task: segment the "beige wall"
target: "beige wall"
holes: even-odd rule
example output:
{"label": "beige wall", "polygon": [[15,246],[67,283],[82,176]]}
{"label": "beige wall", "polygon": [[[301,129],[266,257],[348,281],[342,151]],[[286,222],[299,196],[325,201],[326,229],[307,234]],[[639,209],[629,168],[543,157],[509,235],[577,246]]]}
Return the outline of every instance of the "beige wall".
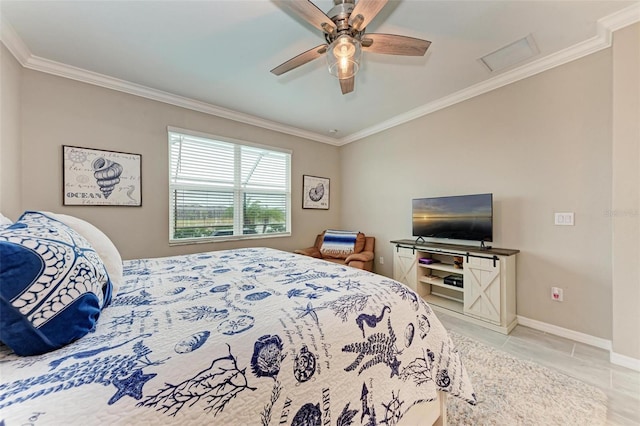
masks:
{"label": "beige wall", "polygon": [[[293,149],[292,200],[293,237],[259,240],[260,244],[287,250],[310,245],[316,232],[329,227],[356,228],[377,237],[377,263],[381,255],[386,263],[375,265],[378,272],[392,276],[392,239],[411,237],[411,197],[488,192],[494,193],[494,246],[521,249],[518,259],[518,315],[614,341],[614,351],[638,359],[638,328],[629,328],[630,320],[638,324],[639,296],[638,198],[629,197],[628,190],[638,195],[638,97],[637,60],[630,60],[639,49],[637,26],[616,34],[614,47],[340,148],[334,147],[21,68],[2,46],[2,118],[0,208],[14,219],[23,209],[52,210],[85,218],[108,232],[127,258],[169,255],[254,245],[256,241],[168,247],[166,125]],[[61,146],[65,144],[139,153],[143,155],[143,208],[63,207],[61,203]],[[300,208],[302,173],[330,177],[332,185],[331,209],[327,211],[304,210]],[[572,211],[577,215],[575,227],[553,226],[553,212]],[[565,288],[565,303],[550,301],[550,286]],[[636,217],[611,217],[616,208],[636,213]]]}
{"label": "beige wall", "polygon": [[21,176],[20,167],[20,109],[21,67],[10,52],[0,42],[0,168],[0,212],[14,221],[21,212]]}
{"label": "beige wall", "polygon": [[612,253],[613,273],[613,351],[618,354],[640,359],[640,199],[640,31],[640,24],[635,24],[615,33],[613,48],[613,186],[611,220],[613,228],[613,248]]}
{"label": "beige wall", "polygon": [[[22,145],[22,209],[45,210],[73,215],[92,222],[112,238],[124,258],[153,257],[258,245],[290,250],[312,245],[316,234],[324,229],[338,226],[341,188],[336,184],[331,187],[331,210],[302,210],[302,174],[329,177],[332,182],[340,182],[339,151],[337,147],[310,141],[146,99],[26,69],[22,73],[22,106],[23,110]],[[168,157],[167,126],[173,126],[292,150],[292,236],[237,242],[175,246],[168,246]],[[62,206],[62,145],[68,145],[136,153],[142,154],[143,207],[104,207]]]}
{"label": "beige wall", "polygon": [[[377,257],[383,256],[385,263],[376,265],[376,271],[392,276],[393,251],[390,239],[411,238],[411,198],[491,192],[494,196],[494,246],[522,250],[517,259],[517,314],[605,339],[611,339],[611,221],[604,215],[611,202],[611,49],[600,52],[472,99],[342,147],[342,226],[360,228],[377,237]],[[575,226],[554,226],[554,212],[575,212]],[[550,290],[553,285],[564,289],[564,303],[551,301]]]}

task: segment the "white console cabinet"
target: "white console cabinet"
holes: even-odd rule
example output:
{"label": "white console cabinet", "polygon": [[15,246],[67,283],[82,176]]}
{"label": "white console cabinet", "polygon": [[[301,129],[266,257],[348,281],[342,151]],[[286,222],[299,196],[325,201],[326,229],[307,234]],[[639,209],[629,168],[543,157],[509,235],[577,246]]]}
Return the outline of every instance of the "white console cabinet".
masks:
{"label": "white console cabinet", "polygon": [[418,259],[415,254],[416,251],[402,247],[401,246],[394,254],[393,267],[394,279],[403,283],[410,287],[413,290],[417,292],[417,286],[418,278],[417,269]]}
{"label": "white console cabinet", "polygon": [[453,315],[505,334],[509,333],[517,324],[516,311],[516,255],[518,250],[492,248],[488,249],[470,246],[422,242],[418,243],[413,240],[396,240],[390,242],[394,244],[394,279],[407,285],[415,291],[436,310],[442,309]]}

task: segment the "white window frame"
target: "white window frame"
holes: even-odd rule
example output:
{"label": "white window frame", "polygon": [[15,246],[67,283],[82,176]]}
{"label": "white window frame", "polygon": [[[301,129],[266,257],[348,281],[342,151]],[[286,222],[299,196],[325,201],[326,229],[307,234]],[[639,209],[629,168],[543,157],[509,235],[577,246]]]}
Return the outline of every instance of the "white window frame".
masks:
{"label": "white window frame", "polygon": [[[291,235],[291,161],[293,153],[288,149],[249,142],[176,127],[167,126],[169,186],[168,184],[169,206],[169,245],[195,244],[237,240],[247,240],[280,237],[287,237]],[[189,188],[190,185],[172,184],[171,155],[172,134],[207,139],[212,141],[233,144],[236,152],[235,156],[233,193],[234,215],[233,222],[234,234],[227,236],[214,236],[190,238],[173,238],[174,230],[173,210],[174,211],[173,194],[174,188]],[[275,233],[253,234],[242,234],[244,226],[243,196],[245,192],[251,193],[262,192],[258,189],[244,189],[241,180],[241,156],[237,155],[242,147],[249,147],[287,154],[286,161],[286,194],[285,231]],[[209,188],[216,189],[213,184]],[[204,186],[197,186],[201,190]],[[273,191],[264,191],[271,194]]]}

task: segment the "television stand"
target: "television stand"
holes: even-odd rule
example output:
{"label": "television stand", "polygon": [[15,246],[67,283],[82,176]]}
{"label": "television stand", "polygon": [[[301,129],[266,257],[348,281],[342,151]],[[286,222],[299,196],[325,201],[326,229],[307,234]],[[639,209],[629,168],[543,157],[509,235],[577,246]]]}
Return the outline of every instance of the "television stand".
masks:
{"label": "television stand", "polygon": [[492,248],[492,246],[486,246],[484,243],[484,241],[481,241],[480,249],[484,250],[488,250]]}
{"label": "television stand", "polygon": [[403,283],[418,293],[434,310],[446,313],[507,335],[517,325],[516,310],[516,255],[519,250],[425,242],[416,240],[393,240],[394,248],[393,279]]}

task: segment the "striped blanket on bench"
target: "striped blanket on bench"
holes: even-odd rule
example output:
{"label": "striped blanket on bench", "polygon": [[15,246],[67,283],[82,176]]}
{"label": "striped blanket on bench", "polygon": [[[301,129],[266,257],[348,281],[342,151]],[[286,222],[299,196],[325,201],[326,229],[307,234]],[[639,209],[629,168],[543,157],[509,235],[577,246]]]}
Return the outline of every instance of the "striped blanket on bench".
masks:
{"label": "striped blanket on bench", "polygon": [[320,250],[323,256],[338,258],[342,258],[346,257],[354,252],[357,237],[359,233],[350,231],[326,230],[324,235],[322,244]]}

